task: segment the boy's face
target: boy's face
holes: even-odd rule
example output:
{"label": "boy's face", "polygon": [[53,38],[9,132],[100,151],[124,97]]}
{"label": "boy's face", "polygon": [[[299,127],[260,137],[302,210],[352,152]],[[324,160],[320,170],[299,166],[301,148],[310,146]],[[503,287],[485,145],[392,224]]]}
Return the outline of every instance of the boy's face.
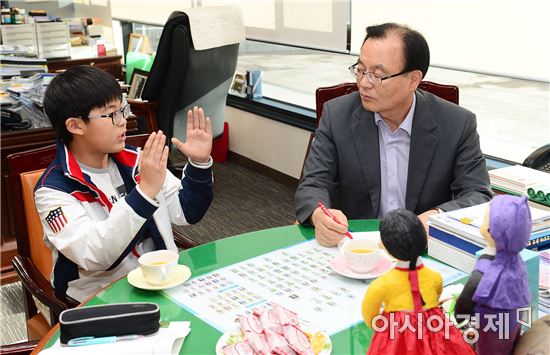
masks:
{"label": "boy's face", "polygon": [[[99,153],[106,154],[119,152],[124,149],[126,137],[126,128],[127,120],[123,117],[118,125],[113,125],[112,113],[122,110],[123,103],[118,100],[114,100],[104,107],[92,109],[89,114],[89,121],[82,126],[81,138],[89,150]],[[99,117],[110,115],[112,117]]]}

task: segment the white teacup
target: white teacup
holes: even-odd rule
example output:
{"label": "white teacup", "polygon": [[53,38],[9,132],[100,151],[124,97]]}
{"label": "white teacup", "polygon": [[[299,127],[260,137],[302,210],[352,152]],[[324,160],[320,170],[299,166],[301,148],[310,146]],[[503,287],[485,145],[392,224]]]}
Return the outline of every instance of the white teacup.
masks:
{"label": "white teacup", "polygon": [[166,250],[155,251],[146,253],[139,257],[138,261],[144,278],[149,283],[155,285],[160,285],[169,282],[174,278],[179,256],[177,252]]}
{"label": "white teacup", "polygon": [[383,251],[379,247],[380,238],[378,233],[374,232],[375,233],[365,233],[361,236],[354,236],[354,239],[345,238],[340,242],[338,246],[345,259],[348,266],[351,270],[360,273],[365,273],[370,271],[376,267],[382,255]]}

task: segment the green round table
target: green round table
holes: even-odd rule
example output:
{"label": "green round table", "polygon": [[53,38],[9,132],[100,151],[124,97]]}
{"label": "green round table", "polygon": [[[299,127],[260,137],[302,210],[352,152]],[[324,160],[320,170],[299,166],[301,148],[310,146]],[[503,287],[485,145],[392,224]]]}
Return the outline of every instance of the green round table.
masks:
{"label": "green round table", "polygon": [[[314,229],[296,225],[288,226],[252,232],[227,238],[186,250],[180,252],[179,263],[189,266],[194,277],[282,248],[294,245],[314,238]],[[175,303],[161,291],[150,291],[138,289],[129,284],[126,276],[103,290],[82,306],[88,306],[112,303],[135,302],[150,302],[157,303],[160,307],[162,322],[177,321],[190,321],[192,330],[186,338],[179,354],[215,354],[215,346],[222,333]],[[333,347],[332,354],[366,354],[373,332],[361,323],[330,336]],[[379,220],[358,220],[350,222],[350,229],[354,231],[369,231],[378,230]],[[45,348],[51,346],[59,337],[58,328],[49,339],[44,339],[41,343],[47,342]]]}

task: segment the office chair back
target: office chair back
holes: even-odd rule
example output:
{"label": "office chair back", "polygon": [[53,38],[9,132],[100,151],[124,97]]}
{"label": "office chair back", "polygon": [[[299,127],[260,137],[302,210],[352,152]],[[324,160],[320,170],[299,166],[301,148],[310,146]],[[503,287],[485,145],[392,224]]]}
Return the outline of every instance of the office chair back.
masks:
{"label": "office chair back", "polygon": [[[214,138],[223,133],[223,128],[226,99],[236,68],[237,62],[239,42],[206,49],[196,49],[190,25],[190,18],[187,13],[177,11],[172,13],[164,27],[158,47],[156,56],[142,94],[143,99],[159,102],[156,116],[159,128],[170,138],[174,136],[184,141],[186,134],[187,111],[195,106],[203,107],[206,115],[212,118],[212,129]],[[235,15],[233,7],[227,7],[229,14]],[[206,7],[192,10],[196,11],[211,11]],[[242,23],[242,17],[238,11],[241,20],[236,23]],[[220,12],[220,7],[215,9]],[[223,15],[220,19],[223,23]]]}

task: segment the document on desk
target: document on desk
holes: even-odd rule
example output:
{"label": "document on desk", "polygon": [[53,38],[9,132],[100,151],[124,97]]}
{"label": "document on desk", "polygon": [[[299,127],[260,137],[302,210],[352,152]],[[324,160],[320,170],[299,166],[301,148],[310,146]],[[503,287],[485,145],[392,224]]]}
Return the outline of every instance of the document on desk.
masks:
{"label": "document on desk", "polygon": [[[326,248],[319,245],[316,241],[312,240],[255,257],[191,279],[181,286],[164,291],[170,298],[187,310],[222,332],[235,328],[235,318],[249,312],[255,307],[266,307],[271,303],[277,303],[297,313],[299,318],[323,330],[330,336],[362,321],[361,310],[361,303],[368,285],[373,280],[357,280],[344,277],[333,272],[328,263],[339,253],[338,248]],[[444,283],[448,284],[466,276],[466,274],[435,261],[429,260],[427,266],[443,272]]]}

